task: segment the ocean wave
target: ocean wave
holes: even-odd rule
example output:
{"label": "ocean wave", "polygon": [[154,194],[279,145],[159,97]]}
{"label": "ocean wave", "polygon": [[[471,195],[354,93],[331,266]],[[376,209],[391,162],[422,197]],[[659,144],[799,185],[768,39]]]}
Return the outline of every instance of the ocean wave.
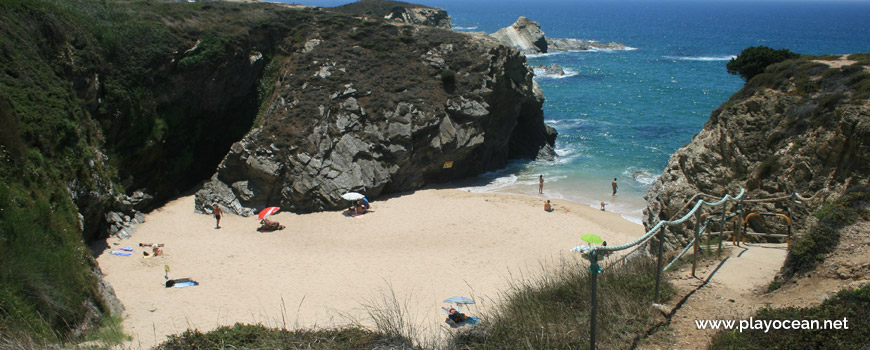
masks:
{"label": "ocean wave", "polygon": [[576,159],[582,155],[581,149],[578,147],[569,147],[561,148],[561,147],[554,150],[557,156],[554,162],[557,164],[567,164],[572,163]]}
{"label": "ocean wave", "polygon": [[452,29],[454,30],[463,31],[467,31],[474,30],[478,29],[478,26],[462,27],[464,26],[453,26]]}
{"label": "ocean wave", "polygon": [[[590,51],[593,52],[610,52],[627,51],[631,51],[638,50],[638,48],[626,46],[624,48],[616,49],[595,48],[589,49],[591,50],[579,51],[580,52]],[[577,51],[570,51],[573,52],[579,52]]]}
{"label": "ocean wave", "polygon": [[623,175],[631,178],[640,185],[647,186],[651,185],[660,177],[645,169],[639,169],[629,168],[624,171]]}
{"label": "ocean wave", "polygon": [[737,57],[738,56],[730,55],[728,56],[686,56],[664,56],[664,58],[673,60],[694,61],[728,61]]}
{"label": "ocean wave", "polygon": [[578,75],[579,73],[571,69],[567,68],[563,68],[564,75],[554,74],[548,74],[545,69],[535,67],[533,70],[536,78],[543,79],[562,79]]}
{"label": "ocean wave", "polygon": [[[506,173],[509,169],[504,169],[496,171],[485,173],[478,177],[480,182],[459,189],[466,190],[475,193],[488,193],[495,192],[516,193],[525,194],[521,189],[536,190],[539,183],[538,175],[543,175],[548,183],[556,182],[568,178],[564,175],[553,175],[546,173],[541,174],[537,173],[524,174],[518,175],[514,173]],[[562,198],[560,197],[554,197],[552,193],[547,195],[551,198]]]}
{"label": "ocean wave", "polygon": [[570,50],[550,52],[547,53],[531,54],[524,55],[528,58],[535,58],[551,56],[564,54],[569,53],[593,53],[602,52],[607,53],[612,52],[627,51],[631,51],[638,50],[638,48],[625,46],[624,48],[618,49],[592,48],[587,49],[583,50]]}
{"label": "ocean wave", "polygon": [[[567,52],[563,51],[559,51],[557,52],[542,53],[534,54],[526,54],[525,56],[528,58],[534,58],[545,57],[563,54]],[[582,51],[577,51],[580,52]]]}

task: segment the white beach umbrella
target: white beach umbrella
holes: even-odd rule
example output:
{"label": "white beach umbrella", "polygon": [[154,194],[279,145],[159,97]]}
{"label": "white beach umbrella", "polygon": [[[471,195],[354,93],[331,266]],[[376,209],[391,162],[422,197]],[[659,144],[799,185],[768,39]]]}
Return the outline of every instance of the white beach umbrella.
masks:
{"label": "white beach umbrella", "polygon": [[344,193],[341,197],[346,200],[351,201],[357,200],[365,197],[365,196],[359,193],[353,192]]}

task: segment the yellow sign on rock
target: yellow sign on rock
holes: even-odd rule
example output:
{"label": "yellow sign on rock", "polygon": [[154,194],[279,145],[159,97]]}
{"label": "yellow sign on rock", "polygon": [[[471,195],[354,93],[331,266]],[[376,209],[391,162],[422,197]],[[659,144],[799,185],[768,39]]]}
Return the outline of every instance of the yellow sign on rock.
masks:
{"label": "yellow sign on rock", "polygon": [[445,161],[443,167],[444,169],[448,169],[453,167],[453,161]]}

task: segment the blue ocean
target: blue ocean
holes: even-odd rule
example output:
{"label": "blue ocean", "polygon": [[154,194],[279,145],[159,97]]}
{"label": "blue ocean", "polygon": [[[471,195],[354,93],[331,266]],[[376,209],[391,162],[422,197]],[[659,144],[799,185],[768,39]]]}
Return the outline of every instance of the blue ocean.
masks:
{"label": "blue ocean", "polygon": [[[536,78],[546,97],[544,108],[546,122],[560,132],[555,145],[558,156],[556,161],[515,162],[506,169],[481,176],[479,185],[466,188],[478,192],[504,192],[537,196],[538,175],[543,175],[545,182],[543,198],[559,198],[598,207],[601,202],[631,221],[640,222],[646,191],[664,169],[671,154],[691,140],[709,118],[711,112],[742,88],[744,83],[738,76],[727,74],[726,63],[747,47],[760,45],[812,55],[870,52],[870,1],[736,1],[689,0],[613,1],[419,0],[422,4],[446,9],[456,30],[492,33],[524,16],[538,22],[547,36],[621,43],[633,48],[629,50],[555,53],[528,57],[530,66],[558,64],[569,74],[559,77],[540,74]],[[311,0],[297,2],[325,7],[341,5],[349,1]],[[611,183],[615,177],[619,186],[617,196],[611,196]]]}

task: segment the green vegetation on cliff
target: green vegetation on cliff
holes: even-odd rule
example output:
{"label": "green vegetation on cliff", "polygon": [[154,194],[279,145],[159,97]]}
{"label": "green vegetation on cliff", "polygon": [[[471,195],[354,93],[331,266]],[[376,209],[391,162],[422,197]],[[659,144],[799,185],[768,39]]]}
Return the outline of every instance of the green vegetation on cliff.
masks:
{"label": "green vegetation on cliff", "polygon": [[88,243],[101,237],[104,213],[112,207],[115,195],[142,188],[165,200],[207,177],[232,143],[247,132],[255,118],[264,92],[260,85],[261,73],[272,57],[299,44],[286,37],[303,39],[310,28],[298,23],[314,21],[309,11],[289,11],[268,5],[246,6],[227,4],[180,4],[152,1],[77,0],[0,0],[0,169],[0,340],[22,339],[22,344],[65,341],[76,338],[97,325],[110,310],[100,294]]}
{"label": "green vegetation on cliff", "polygon": [[775,50],[765,46],[755,46],[743,50],[736,58],[732,58],[726,65],[727,71],[732,74],[739,74],[744,80],[749,81],[755,76],[764,72],[765,68],[775,63],[781,62],[785,60],[799,58],[800,54],[794,53],[786,49]]}
{"label": "green vegetation on cliff", "polygon": [[[762,308],[753,316],[753,320],[761,322],[804,320],[817,321],[821,326],[827,321],[839,321],[841,329],[770,329],[752,329],[721,331],[713,337],[710,349],[727,349],[864,349],[870,342],[870,321],[870,285],[859,289],[842,291],[820,305],[812,307]],[[842,329],[843,324],[849,329]]]}

